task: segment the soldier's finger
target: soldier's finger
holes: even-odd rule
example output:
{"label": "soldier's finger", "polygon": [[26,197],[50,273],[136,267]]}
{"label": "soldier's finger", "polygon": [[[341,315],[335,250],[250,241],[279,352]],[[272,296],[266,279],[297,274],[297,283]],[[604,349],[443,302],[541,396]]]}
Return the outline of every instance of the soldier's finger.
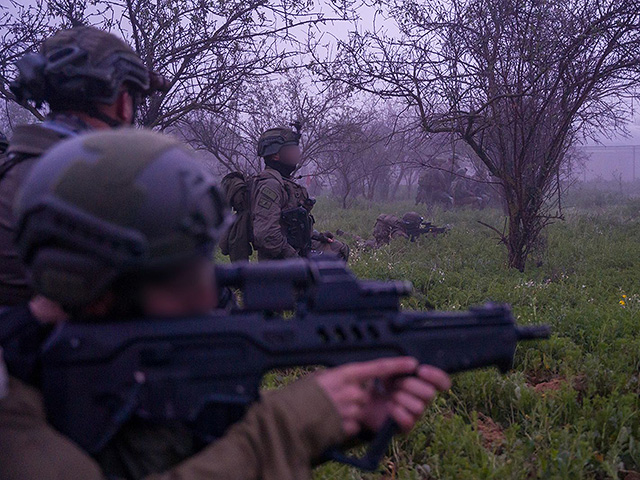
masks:
{"label": "soldier's finger", "polygon": [[436,397],[436,388],[431,384],[415,377],[409,377],[397,383],[396,389],[410,394],[418,398],[427,403],[430,403]]}
{"label": "soldier's finger", "polygon": [[421,365],[417,370],[417,375],[420,379],[433,385],[437,390],[442,391],[448,390],[451,386],[451,381],[448,375],[442,370],[432,366],[428,365]]}
{"label": "soldier's finger", "polygon": [[347,419],[357,421],[361,415],[362,407],[359,405],[351,403],[352,404],[347,404],[341,407],[339,411],[343,419]]}
{"label": "soldier's finger", "polygon": [[396,404],[401,406],[410,413],[415,416],[419,416],[423,413],[426,406],[425,402],[419,398],[412,395],[406,392],[402,391],[398,391],[393,394],[393,400]]}
{"label": "soldier's finger", "polygon": [[418,365],[417,359],[410,357],[395,357],[393,358],[387,358],[364,362],[357,363],[345,366],[344,371],[345,377],[352,381],[364,382],[376,378],[382,379],[391,377],[411,374],[415,372]]}
{"label": "soldier's finger", "polygon": [[351,419],[345,419],[347,420],[343,420],[343,429],[346,435],[350,437],[357,435],[360,431],[361,427],[359,422],[355,420]]}
{"label": "soldier's finger", "polygon": [[342,394],[345,399],[350,402],[358,405],[362,405],[368,402],[370,396],[369,392],[364,389],[359,385],[351,384],[344,387]]}
{"label": "soldier's finger", "polygon": [[417,419],[415,415],[412,414],[403,407],[394,403],[390,412],[391,416],[399,426],[402,432],[406,432],[410,431],[413,427]]}

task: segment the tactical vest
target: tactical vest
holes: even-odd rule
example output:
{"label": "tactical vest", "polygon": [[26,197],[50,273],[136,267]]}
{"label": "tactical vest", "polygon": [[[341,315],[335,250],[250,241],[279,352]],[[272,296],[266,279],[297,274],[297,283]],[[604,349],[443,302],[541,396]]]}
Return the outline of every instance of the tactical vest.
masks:
{"label": "tactical vest", "polygon": [[[252,217],[251,213],[252,191],[254,184],[264,176],[270,174],[270,169],[266,169],[259,176],[247,177],[240,172],[233,172],[223,177],[222,184],[227,201],[234,211],[235,217],[233,224],[222,237],[220,244],[222,253],[229,256],[232,262],[245,260],[249,259],[254,249],[252,245],[253,237]],[[285,202],[281,207],[283,211],[299,207],[305,207],[309,212],[313,206],[306,189],[292,180],[273,173],[274,177],[278,179],[285,193],[284,198]],[[314,219],[310,216],[311,225]]]}

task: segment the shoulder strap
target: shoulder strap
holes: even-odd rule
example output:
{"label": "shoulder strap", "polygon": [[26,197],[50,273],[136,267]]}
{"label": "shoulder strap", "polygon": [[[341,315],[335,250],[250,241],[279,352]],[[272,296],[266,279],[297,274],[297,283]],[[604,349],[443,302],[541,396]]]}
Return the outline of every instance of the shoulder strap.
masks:
{"label": "shoulder strap", "polygon": [[60,123],[53,120],[46,120],[40,125],[43,127],[53,131],[64,137],[70,137],[77,136],[78,132],[65,125]]}
{"label": "shoulder strap", "polygon": [[48,150],[54,145],[63,139],[78,135],[78,132],[60,123],[53,120],[49,120],[42,123],[18,126],[15,131],[11,139],[7,152],[6,159],[0,163],[0,182],[10,170],[20,163],[31,158],[38,157]]}

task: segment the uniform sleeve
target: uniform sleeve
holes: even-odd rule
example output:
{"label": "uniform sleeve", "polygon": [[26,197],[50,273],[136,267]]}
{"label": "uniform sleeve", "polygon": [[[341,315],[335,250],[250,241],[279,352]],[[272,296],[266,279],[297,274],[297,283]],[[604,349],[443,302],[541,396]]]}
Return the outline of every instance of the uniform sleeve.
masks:
{"label": "uniform sleeve", "polygon": [[15,480],[51,479],[60,480],[104,480],[104,476],[96,462],[72,442],[60,434],[47,424],[41,397],[36,390],[13,378],[10,378],[8,395],[0,401],[0,477]]}
{"label": "uniform sleeve", "polygon": [[289,245],[285,236],[282,231],[280,220],[284,201],[284,193],[282,185],[275,178],[266,178],[256,182],[252,197],[252,208],[253,240],[257,250],[266,257],[275,259],[297,257],[297,251]]}
{"label": "uniform sleeve", "polygon": [[303,480],[311,478],[311,467],[329,447],[342,444],[344,437],[340,418],[332,403],[315,381],[308,377],[281,390],[266,393],[260,402],[250,408],[243,420],[232,427],[224,437],[170,471],[163,474],[150,476],[145,480]]}
{"label": "uniform sleeve", "polygon": [[[261,400],[252,406],[242,420],[231,427],[225,436],[166,472],[149,475],[145,480],[301,480],[311,478],[311,466],[327,448],[343,443],[344,437],[340,417],[328,397],[313,379],[306,378],[280,390],[266,393]],[[0,401],[0,477],[15,480],[105,480],[98,464],[82,450],[47,424],[40,393],[12,378],[9,387],[9,395]]]}

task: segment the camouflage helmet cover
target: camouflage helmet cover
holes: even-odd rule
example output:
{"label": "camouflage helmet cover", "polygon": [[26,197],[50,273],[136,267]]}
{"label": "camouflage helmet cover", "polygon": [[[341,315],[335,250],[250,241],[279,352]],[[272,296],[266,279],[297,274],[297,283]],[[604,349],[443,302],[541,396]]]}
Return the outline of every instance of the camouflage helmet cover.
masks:
{"label": "camouflage helmet cover", "polygon": [[277,128],[273,128],[266,131],[261,135],[258,142],[257,153],[259,157],[266,157],[277,154],[281,149],[282,147],[292,145],[299,145],[301,135],[300,133],[284,127]]}
{"label": "camouflage helmet cover", "polygon": [[43,42],[40,53],[30,53],[21,58],[16,64],[19,73],[17,78],[11,83],[10,88],[20,103],[32,101],[39,105],[46,101],[51,104],[78,105],[90,103],[101,103],[110,104],[114,102],[124,82],[142,95],[168,89],[169,83],[164,77],[149,71],[140,58],[126,42],[114,35],[91,26],[82,26],[60,31]]}
{"label": "camouflage helmet cover", "polygon": [[418,225],[422,223],[424,219],[421,215],[415,212],[408,212],[403,215],[402,219],[405,224],[410,225]]}
{"label": "camouflage helmet cover", "polygon": [[88,304],[95,299],[119,276],[175,268],[191,258],[212,257],[213,248],[230,222],[230,216],[223,198],[205,167],[193,159],[193,154],[172,138],[148,131],[128,129],[92,133],[62,142],[44,155],[31,171],[16,202],[17,230],[17,245],[37,291],[67,307],[76,307]]}

